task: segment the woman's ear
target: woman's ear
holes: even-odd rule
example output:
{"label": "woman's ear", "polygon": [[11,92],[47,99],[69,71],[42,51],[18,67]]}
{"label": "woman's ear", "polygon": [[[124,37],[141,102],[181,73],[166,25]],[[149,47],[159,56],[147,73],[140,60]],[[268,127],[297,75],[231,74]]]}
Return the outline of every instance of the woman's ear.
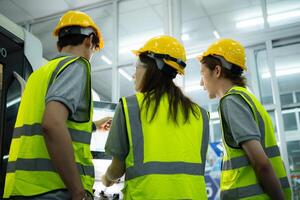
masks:
{"label": "woman's ear", "polygon": [[216,65],[214,72],[217,78],[221,77],[221,71],[222,69],[220,65]]}

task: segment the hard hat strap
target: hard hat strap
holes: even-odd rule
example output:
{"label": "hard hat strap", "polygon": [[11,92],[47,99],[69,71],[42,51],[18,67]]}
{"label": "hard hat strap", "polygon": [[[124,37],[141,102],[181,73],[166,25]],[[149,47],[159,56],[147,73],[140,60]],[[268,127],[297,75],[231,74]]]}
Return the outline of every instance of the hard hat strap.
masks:
{"label": "hard hat strap", "polygon": [[227,61],[221,56],[216,55],[212,55],[212,56],[220,61],[222,66],[223,67],[231,71],[232,73],[240,75],[243,73],[243,69],[234,65],[231,63]]}
{"label": "hard hat strap", "polygon": [[145,54],[147,55],[147,56],[154,59],[156,63],[158,69],[162,71],[168,75],[173,79],[175,78],[177,74],[177,70],[168,65],[163,61],[164,57],[160,57],[160,56],[158,57],[157,55],[166,55],[164,54],[155,54],[150,52],[150,53]]}
{"label": "hard hat strap", "polygon": [[148,54],[151,54],[153,58],[162,59],[170,60],[177,63],[179,65],[183,68],[185,68],[186,67],[186,63],[180,59],[175,58],[170,56],[171,55],[165,54],[159,54],[151,52],[146,53]]}
{"label": "hard hat strap", "polygon": [[59,38],[61,38],[65,36],[72,35],[83,35],[88,37],[92,35],[92,40],[93,44],[97,47],[99,47],[99,39],[93,28],[89,27],[86,28],[78,26],[70,26],[62,28],[59,32]]}
{"label": "hard hat strap", "polygon": [[94,30],[93,28],[89,27],[86,28],[78,26],[69,26],[62,28],[59,32],[59,37],[63,37],[68,35],[72,35],[76,34],[89,36],[90,35],[93,33],[96,35],[97,35]]}

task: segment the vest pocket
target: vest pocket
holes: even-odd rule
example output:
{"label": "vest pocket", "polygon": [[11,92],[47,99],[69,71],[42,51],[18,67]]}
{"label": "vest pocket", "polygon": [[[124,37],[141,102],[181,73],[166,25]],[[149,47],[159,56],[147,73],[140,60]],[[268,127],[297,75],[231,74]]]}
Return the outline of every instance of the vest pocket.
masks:
{"label": "vest pocket", "polygon": [[235,183],[235,182],[237,179],[240,173],[240,170],[238,169],[234,169],[236,170],[230,170],[222,171],[221,175],[221,179],[222,183],[226,183],[227,186],[228,184],[229,183]]}
{"label": "vest pocket", "polygon": [[92,155],[90,149],[86,147],[83,147],[83,151],[84,157],[85,160],[83,164],[85,165],[89,165],[91,167],[83,167],[84,174],[87,175],[94,177],[95,175],[94,168],[92,160]]}
{"label": "vest pocket", "polygon": [[[76,157],[76,161],[79,172],[82,175],[87,175],[93,177],[94,177],[94,168],[92,160],[92,156],[88,146],[82,146],[84,145],[77,147],[74,148],[75,153]],[[75,149],[76,148],[76,151]]]}
{"label": "vest pocket", "polygon": [[234,200],[238,199],[238,193],[236,189],[235,189],[238,183],[238,178],[240,173],[239,169],[234,169],[236,170],[230,170],[222,171],[221,174],[221,199],[224,200]]}

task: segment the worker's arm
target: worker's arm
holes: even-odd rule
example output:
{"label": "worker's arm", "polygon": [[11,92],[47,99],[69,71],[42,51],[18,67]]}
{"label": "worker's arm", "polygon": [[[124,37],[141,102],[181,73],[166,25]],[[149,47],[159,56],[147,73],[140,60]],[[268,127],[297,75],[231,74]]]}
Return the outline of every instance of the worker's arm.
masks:
{"label": "worker's arm", "polygon": [[106,142],[105,149],[105,153],[113,157],[112,162],[108,168],[106,172],[102,177],[102,182],[106,187],[110,186],[117,180],[121,177],[122,177],[125,172],[126,167],[125,166],[125,160],[128,154],[129,150],[129,143],[127,133],[126,125],[123,108],[121,104],[122,103],[119,103],[116,108],[114,116],[108,137]]}
{"label": "worker's arm", "polygon": [[43,118],[42,126],[44,134],[45,141],[51,160],[55,168],[59,174],[67,188],[72,196],[72,200],[81,199],[83,198],[85,192],[82,185],[79,173],[76,166],[72,144],[72,141],[68,130],[66,125],[66,121],[68,117],[69,113],[68,109],[62,103],[55,101],[50,101],[46,106],[45,112]]}
{"label": "worker's arm", "polygon": [[248,159],[249,159],[251,164],[255,171],[256,175],[258,178],[265,192],[270,196],[272,200],[284,200],[284,194],[279,181],[272,166],[261,145],[259,141],[255,140],[251,140],[241,143],[241,145],[247,155]]}
{"label": "worker's arm", "polygon": [[114,157],[113,156],[112,162],[108,168],[106,172],[102,177],[102,183],[107,187],[111,186],[112,185],[120,178],[124,175],[125,171],[125,165],[124,161],[122,161]]}

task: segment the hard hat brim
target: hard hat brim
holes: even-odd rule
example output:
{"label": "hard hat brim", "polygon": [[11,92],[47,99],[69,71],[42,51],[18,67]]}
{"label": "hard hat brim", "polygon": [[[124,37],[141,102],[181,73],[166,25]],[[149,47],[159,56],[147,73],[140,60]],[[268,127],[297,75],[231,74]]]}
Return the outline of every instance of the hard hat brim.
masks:
{"label": "hard hat brim", "polygon": [[131,50],[131,51],[134,55],[139,56],[141,53],[141,51],[139,50]]}
{"label": "hard hat brim", "polygon": [[196,59],[201,62],[203,60],[204,56],[202,55],[198,55],[200,56],[196,56]]}

